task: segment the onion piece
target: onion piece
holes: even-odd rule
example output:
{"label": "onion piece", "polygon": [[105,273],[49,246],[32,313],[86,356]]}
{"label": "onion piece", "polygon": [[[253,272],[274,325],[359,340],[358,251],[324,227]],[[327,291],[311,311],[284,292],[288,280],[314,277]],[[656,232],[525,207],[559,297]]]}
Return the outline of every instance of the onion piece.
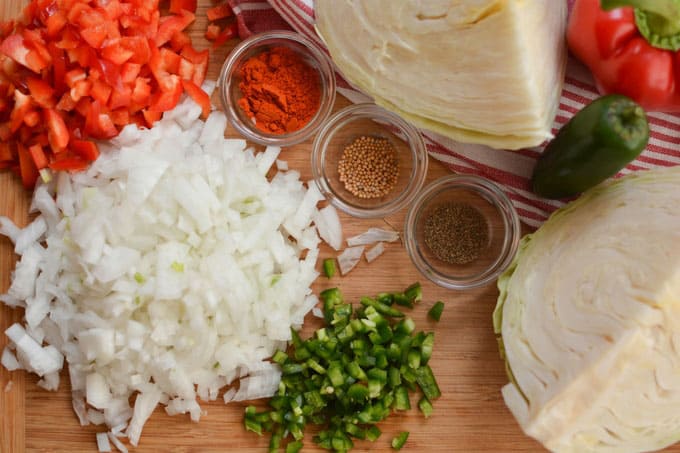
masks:
{"label": "onion piece", "polygon": [[384,253],[384,243],[382,242],[378,242],[377,244],[370,249],[366,251],[365,257],[368,263],[370,263],[373,261],[382,254]]}
{"label": "onion piece", "polygon": [[223,398],[225,404],[227,404],[232,401],[234,400],[234,396],[235,396],[237,392],[236,388],[232,387],[231,387],[224,393]]}
{"label": "onion piece", "polygon": [[337,211],[334,206],[329,205],[313,213],[313,220],[316,226],[318,232],[322,239],[335,250],[339,250],[342,246],[342,226]]}
{"label": "onion piece", "polygon": [[12,351],[7,347],[5,347],[2,354],[2,358],[0,363],[9,371],[14,371],[19,369],[23,369],[23,368]]}
{"label": "onion piece", "polygon": [[351,271],[359,262],[363,253],[365,246],[361,246],[351,247],[346,248],[337,258],[340,269],[342,275],[345,275]]}
{"label": "onion piece", "polygon": [[106,432],[100,432],[96,433],[96,438],[98,450],[98,452],[102,453],[107,452],[112,452],[111,447],[110,445],[108,436]]}
{"label": "onion piece", "polygon": [[359,235],[348,238],[347,241],[348,246],[368,245],[380,242],[393,242],[399,240],[399,232],[377,228],[369,228],[367,231]]}
{"label": "onion piece", "polygon": [[128,453],[128,450],[122,442],[111,432],[107,433],[107,434],[110,440],[119,452],[124,453]]}

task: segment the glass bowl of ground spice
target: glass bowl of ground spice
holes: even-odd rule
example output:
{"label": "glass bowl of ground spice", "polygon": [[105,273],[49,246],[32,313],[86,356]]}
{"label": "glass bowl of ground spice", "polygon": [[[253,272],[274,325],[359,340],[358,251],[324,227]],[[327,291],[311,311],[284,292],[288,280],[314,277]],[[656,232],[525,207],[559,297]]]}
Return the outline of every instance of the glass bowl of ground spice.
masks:
{"label": "glass bowl of ground spice", "polygon": [[396,115],[372,103],[365,103],[348,106],[334,114],[317,134],[313,144],[312,159],[312,170],[314,179],[323,195],[336,207],[353,216],[361,218],[377,218],[386,216],[409,204],[423,185],[427,171],[428,157],[423,139],[417,129]]}
{"label": "glass bowl of ground spice", "polygon": [[225,60],[218,80],[219,92],[223,108],[232,125],[247,139],[260,144],[278,146],[289,146],[306,140],[324,123],[331,111],[335,98],[335,73],[330,59],[314,42],[297,33],[286,31],[272,31],[252,36],[238,44]]}
{"label": "glass bowl of ground spice", "polygon": [[517,250],[521,234],[520,220],[511,202],[498,185],[487,179],[472,175],[452,175],[438,179],[426,187],[410,207],[404,226],[404,242],[410,258],[421,273],[434,282],[443,287],[460,290],[482,286],[492,281],[509,266]]}

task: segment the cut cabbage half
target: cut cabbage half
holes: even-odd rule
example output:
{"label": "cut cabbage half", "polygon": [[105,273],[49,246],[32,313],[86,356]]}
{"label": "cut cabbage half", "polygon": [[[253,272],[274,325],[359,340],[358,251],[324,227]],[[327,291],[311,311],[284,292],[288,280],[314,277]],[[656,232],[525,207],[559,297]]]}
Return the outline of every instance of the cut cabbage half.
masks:
{"label": "cut cabbage half", "polygon": [[561,452],[619,451],[632,452],[659,449],[680,440],[680,167],[637,173],[594,189],[556,213],[534,234],[524,238],[515,261],[499,280],[500,297],[494,316],[494,325],[511,381],[502,391],[506,403],[526,433],[542,442],[549,450]]}
{"label": "cut cabbage half", "polygon": [[347,79],[374,99],[376,103],[399,114],[416,125],[463,142],[483,144],[498,148],[516,149],[536,145],[551,137],[551,129],[561,94],[567,55],[564,37],[567,13],[567,2],[551,0],[446,0],[424,2],[417,0],[370,0],[316,0],[315,7],[317,32],[325,42],[334,61]]}

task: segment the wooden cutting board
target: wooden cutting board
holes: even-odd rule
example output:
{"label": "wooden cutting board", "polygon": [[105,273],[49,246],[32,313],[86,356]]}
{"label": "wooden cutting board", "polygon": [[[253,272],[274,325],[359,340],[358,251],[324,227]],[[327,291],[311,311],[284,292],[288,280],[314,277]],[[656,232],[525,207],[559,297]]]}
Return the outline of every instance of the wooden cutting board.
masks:
{"label": "wooden cutting board", "polygon": [[[383,436],[374,443],[357,441],[355,451],[391,451],[389,442],[397,432],[405,430],[411,432],[404,451],[421,452],[483,451],[490,452],[534,452],[542,450],[540,445],[524,436],[502,401],[500,389],[507,381],[492,329],[491,317],[498,291],[493,284],[473,291],[456,292],[437,287],[420,275],[410,262],[404,248],[399,244],[389,244],[384,255],[369,266],[364,260],[347,276],[329,281],[322,277],[314,285],[315,292],[338,285],[348,299],[356,301],[359,296],[384,291],[400,290],[418,279],[423,285],[425,302],[411,313],[418,328],[436,332],[435,350],[431,363],[443,394],[435,403],[435,414],[426,421],[415,407],[409,412],[395,414],[382,424]],[[72,410],[67,374],[62,374],[62,383],[58,392],[47,392],[36,385],[37,378],[22,371],[9,372],[0,366],[0,453],[39,452],[96,452],[95,432],[105,430],[100,426],[80,426]],[[184,452],[265,451],[269,439],[244,431],[242,417],[245,404],[201,403],[207,413],[197,425],[184,416],[169,417],[159,408],[145,426],[139,447],[130,450],[137,452]],[[29,196],[13,175],[3,171],[0,175],[0,215],[8,216],[21,226],[28,222]],[[400,230],[406,213],[401,212],[384,220],[358,220],[342,215],[345,237],[358,234],[373,226],[384,227],[386,223]],[[288,160],[290,167],[300,171],[304,180],[312,178],[309,160],[311,145],[309,141],[283,151],[281,158]],[[0,292],[6,292],[15,260],[10,242],[3,237],[0,241]],[[191,28],[196,47],[208,47],[202,35],[206,27],[205,12],[212,0],[200,0],[196,23]],[[236,44],[232,41],[212,54],[209,76],[215,78],[229,50]],[[15,17],[24,0],[1,0],[0,5],[0,20]],[[2,307],[0,311],[0,332],[23,317],[23,312]],[[444,300],[446,307],[440,323],[434,323],[426,318],[426,312],[436,300]],[[428,182],[449,173],[436,162],[431,160]],[[303,338],[320,323],[310,316],[304,330]],[[328,247],[322,247],[322,258],[334,255]],[[304,451],[314,451],[314,444],[308,439]],[[336,109],[348,104],[345,99],[337,99]],[[0,334],[0,350],[5,346],[6,337]]]}

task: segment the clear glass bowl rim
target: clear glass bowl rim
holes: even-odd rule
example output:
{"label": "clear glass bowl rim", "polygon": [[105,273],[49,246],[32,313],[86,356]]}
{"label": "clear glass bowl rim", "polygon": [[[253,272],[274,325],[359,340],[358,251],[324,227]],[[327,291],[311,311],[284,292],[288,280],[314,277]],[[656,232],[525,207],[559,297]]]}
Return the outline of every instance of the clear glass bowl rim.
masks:
{"label": "clear glass bowl rim", "polygon": [[[423,137],[417,129],[397,115],[373,103],[359,103],[345,107],[334,114],[326,123],[318,133],[313,143],[312,154],[312,170],[313,178],[318,188],[325,198],[337,208],[357,218],[381,218],[398,211],[413,201],[424,184],[428,167],[428,155]],[[404,191],[392,201],[375,208],[362,208],[346,202],[334,192],[323,175],[323,169],[329,140],[338,128],[346,125],[345,120],[356,115],[383,120],[397,127],[406,137],[408,141],[414,168],[413,175]]]}
{"label": "clear glass bowl rim", "polygon": [[[515,256],[521,237],[521,222],[516,210],[510,200],[497,184],[486,178],[474,175],[463,175],[456,174],[442,177],[429,184],[418,196],[414,201],[407,214],[404,225],[404,241],[407,252],[412,261],[421,274],[440,286],[450,289],[459,290],[471,289],[483,286],[495,279],[511,264]],[[494,265],[477,274],[463,277],[456,277],[446,276],[436,270],[424,260],[417,250],[415,229],[417,220],[423,208],[437,195],[450,188],[473,189],[484,194],[492,203],[497,210],[504,223],[504,235],[503,246]]]}

